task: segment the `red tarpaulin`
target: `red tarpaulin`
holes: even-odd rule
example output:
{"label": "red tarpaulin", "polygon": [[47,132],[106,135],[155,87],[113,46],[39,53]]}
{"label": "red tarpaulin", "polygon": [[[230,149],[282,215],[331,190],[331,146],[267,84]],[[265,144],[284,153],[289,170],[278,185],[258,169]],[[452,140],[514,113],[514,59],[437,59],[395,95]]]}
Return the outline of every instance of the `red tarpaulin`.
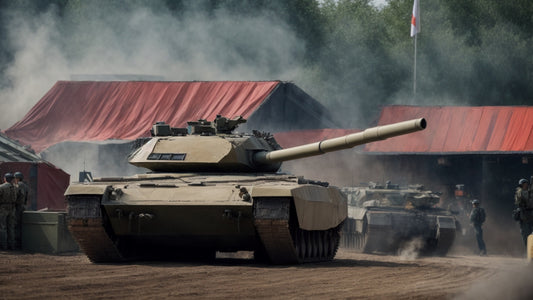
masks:
{"label": "red tarpaulin", "polygon": [[454,106],[444,107],[390,106],[383,109],[379,120],[379,125],[383,125],[415,118],[423,117],[427,119],[428,125],[424,131],[369,144],[365,146],[365,150],[369,152],[416,153],[448,153],[471,152],[533,152],[533,107],[488,106],[484,107],[460,107]]}
{"label": "red tarpaulin", "polygon": [[39,152],[54,144],[65,141],[100,141],[110,139],[134,139],[148,134],[149,126],[157,121],[164,121],[173,126],[185,126],[187,121],[201,119],[214,119],[218,113],[230,117],[241,115],[247,119],[272,92],[280,82],[276,81],[262,82],[155,82],[133,81],[129,82],[59,81],[28,113],[24,118],[5,131],[8,136],[29,145]]}
{"label": "red tarpaulin", "polygon": [[284,132],[275,133],[274,136],[277,142],[284,148],[292,147],[304,144],[322,141],[322,140],[329,139],[358,132],[361,131],[356,129],[313,129],[311,130],[299,130]]}
{"label": "red tarpaulin", "polygon": [[46,163],[24,162],[0,162],[0,175],[9,172],[13,173],[19,171],[23,173],[24,181],[28,184],[30,192],[28,199],[28,207],[37,210],[47,208],[50,210],[64,210],[66,206],[65,201],[64,193],[70,182],[70,176],[62,170]]}

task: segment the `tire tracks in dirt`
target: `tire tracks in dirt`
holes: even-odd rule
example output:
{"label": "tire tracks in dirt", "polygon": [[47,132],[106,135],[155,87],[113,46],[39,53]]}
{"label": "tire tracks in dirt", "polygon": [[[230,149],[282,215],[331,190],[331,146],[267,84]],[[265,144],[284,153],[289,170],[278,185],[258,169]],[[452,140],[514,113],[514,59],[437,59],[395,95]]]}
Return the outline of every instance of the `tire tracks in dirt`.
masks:
{"label": "tire tracks in dirt", "polygon": [[427,257],[411,260],[404,260],[396,256],[367,255],[341,250],[336,259],[330,262],[305,264],[294,266],[279,266],[259,265],[248,259],[218,259],[212,264],[173,262],[137,262],[122,264],[92,264],[84,255],[58,256],[4,252],[0,252],[0,299],[44,299],[53,298],[110,299],[132,297],[137,299],[156,298],[200,298],[204,299],[239,298],[348,298],[352,299],[367,298],[422,299],[429,298],[446,299],[459,295],[465,295],[482,282],[492,280],[504,272],[509,272],[524,265],[524,260],[515,258],[462,256],[444,257]]}

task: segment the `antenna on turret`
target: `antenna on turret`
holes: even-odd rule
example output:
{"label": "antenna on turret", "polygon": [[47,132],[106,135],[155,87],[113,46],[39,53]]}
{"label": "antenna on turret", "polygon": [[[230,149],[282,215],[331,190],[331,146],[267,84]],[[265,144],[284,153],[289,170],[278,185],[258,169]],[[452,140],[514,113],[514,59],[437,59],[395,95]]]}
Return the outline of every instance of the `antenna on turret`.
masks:
{"label": "antenna on turret", "polygon": [[82,183],[85,182],[92,182],[93,180],[92,173],[87,171],[86,170],[86,156],[84,155],[83,167],[83,171],[79,172],[79,179],[78,181]]}

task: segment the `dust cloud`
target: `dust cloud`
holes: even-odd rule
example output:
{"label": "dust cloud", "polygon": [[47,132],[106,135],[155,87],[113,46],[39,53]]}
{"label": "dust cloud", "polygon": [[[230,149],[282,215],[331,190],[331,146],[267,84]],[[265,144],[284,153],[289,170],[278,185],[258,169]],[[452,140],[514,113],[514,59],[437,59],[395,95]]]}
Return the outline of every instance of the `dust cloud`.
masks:
{"label": "dust cloud", "polygon": [[421,238],[415,238],[406,242],[402,245],[398,251],[398,257],[402,260],[408,261],[417,259],[420,255],[423,248],[425,244],[424,240]]}
{"label": "dust cloud", "polygon": [[484,280],[479,280],[474,284],[464,293],[455,298],[457,300],[484,299],[513,299],[520,300],[533,299],[533,286],[531,283],[531,279],[533,275],[533,265],[526,265],[513,270],[501,271],[489,278]]}

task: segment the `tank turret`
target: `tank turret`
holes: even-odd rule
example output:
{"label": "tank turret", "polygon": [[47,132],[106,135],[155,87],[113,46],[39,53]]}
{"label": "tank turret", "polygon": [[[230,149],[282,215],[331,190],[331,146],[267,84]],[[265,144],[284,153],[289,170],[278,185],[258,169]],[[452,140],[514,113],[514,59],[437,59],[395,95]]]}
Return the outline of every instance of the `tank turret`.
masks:
{"label": "tank turret", "polygon": [[367,129],[361,132],[285,149],[281,149],[272,136],[254,131],[253,135],[233,133],[239,124],[247,121],[241,117],[231,119],[218,116],[214,121],[200,120],[193,122],[188,122],[188,128],[173,128],[163,122],[157,122],[151,131],[153,136],[149,141],[130,155],[129,162],[137,167],[144,167],[156,172],[224,171],[229,172],[275,172],[280,168],[281,162],[296,159],[319,155],[329,152],[352,148],[367,143],[422,130],[426,127],[426,121],[422,118]]}

